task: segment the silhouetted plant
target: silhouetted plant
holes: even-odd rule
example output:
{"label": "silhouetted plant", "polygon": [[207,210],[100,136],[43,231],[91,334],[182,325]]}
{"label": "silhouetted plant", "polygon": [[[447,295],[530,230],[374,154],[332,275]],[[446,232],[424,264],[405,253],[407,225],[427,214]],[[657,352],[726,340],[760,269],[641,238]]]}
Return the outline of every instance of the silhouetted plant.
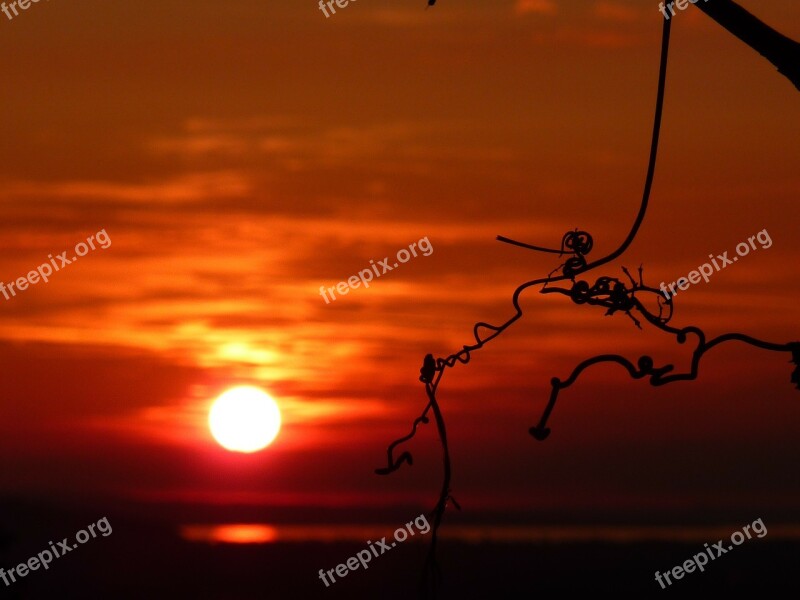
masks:
{"label": "silhouetted plant", "polygon": [[[528,288],[541,285],[540,293],[558,293],[569,297],[575,304],[604,307],[608,316],[622,311],[641,330],[641,321],[632,313],[636,312],[649,324],[676,337],[678,344],[685,344],[690,333],[698,337],[698,344],[692,354],[691,367],[687,373],[675,373],[672,364],[656,366],[652,357],[645,355],[639,357],[635,364],[621,355],[607,354],[586,359],[577,365],[567,379],[552,378],[550,398],[537,424],[528,430],[535,439],[543,442],[550,433],[547,423],[557,401],[559,392],[573,385],[586,369],[599,363],[615,363],[621,365],[633,379],[649,378],[650,385],[656,386],[697,378],[701,358],[714,347],[729,341],[738,341],[765,350],[791,353],[791,362],[797,366],[789,379],[800,390],[800,342],[780,343],[767,342],[741,333],[728,333],[709,340],[700,328],[691,326],[678,329],[669,325],[673,315],[673,298],[666,299],[659,290],[643,284],[643,267],[638,268],[638,282],[626,268],[621,267],[631,286],[617,277],[601,276],[592,284],[577,277],[616,259],[626,251],[639,231],[647,209],[655,170],[665,89],[671,26],[671,20],[664,20],[657,96],[648,167],[640,209],[627,237],[615,251],[593,262],[586,261],[595,244],[589,232],[576,230],[565,233],[559,249],[541,247],[498,236],[499,241],[535,251],[556,254],[568,257],[546,277],[529,281],[516,288],[511,299],[516,313],[500,326],[478,321],[473,328],[474,343],[446,357],[435,358],[431,353],[425,356],[419,378],[424,385],[428,402],[420,416],[415,419],[409,434],[394,441],[387,449],[387,466],[376,470],[376,474],[387,475],[399,469],[404,463],[413,464],[412,454],[407,450],[395,457],[395,449],[415,436],[419,425],[430,423],[429,412],[433,414],[443,452],[443,478],[439,498],[432,512],[432,538],[423,572],[422,595],[434,594],[440,577],[436,554],[439,527],[449,502],[461,510],[451,493],[451,465],[445,423],[435,395],[446,368],[468,363],[473,352],[498,336],[523,315],[519,302],[520,295]],[[800,54],[797,43],[777,33],[730,0],[716,0],[710,4],[697,4],[704,12],[770,60],[800,89]],[[644,294],[655,294],[658,313],[652,312],[640,301]],[[572,282],[570,287],[553,286],[560,282]],[[428,0],[429,7],[437,0]]]}

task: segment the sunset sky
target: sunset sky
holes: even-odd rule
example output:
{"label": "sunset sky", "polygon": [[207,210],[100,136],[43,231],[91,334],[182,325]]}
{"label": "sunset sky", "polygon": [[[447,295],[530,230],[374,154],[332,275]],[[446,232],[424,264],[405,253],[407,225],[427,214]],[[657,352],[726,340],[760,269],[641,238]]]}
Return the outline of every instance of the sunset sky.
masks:
{"label": "sunset sky", "polygon": [[[510,296],[519,283],[551,273],[560,260],[494,241],[497,234],[552,248],[574,227],[592,232],[597,257],[614,250],[628,233],[639,206],[650,144],[662,24],[656,1],[440,0],[426,11],[424,0],[361,0],[326,18],[313,0],[110,2],[39,2],[10,21],[0,14],[3,83],[0,158],[0,281],[11,282],[102,229],[112,241],[8,300],[0,296],[0,489],[5,496],[166,503],[253,506],[269,521],[275,507],[426,508],[436,503],[442,458],[431,424],[410,445],[415,465],[385,478],[372,472],[385,464],[387,444],[406,433],[427,402],[418,372],[426,353],[444,357],[469,343],[474,322],[502,323],[514,314]],[[566,378],[577,363],[595,354],[620,353],[634,361],[643,353],[687,369],[691,349],[655,329],[530,288],[521,298],[525,316],[470,360],[446,372],[438,392],[453,452],[453,493],[467,514],[508,511],[522,517],[549,511],[653,520],[687,512],[761,509],[797,518],[800,393],[790,382],[789,356],[734,344],[719,347],[703,358],[699,381],[654,388],[613,366],[595,367],[562,394],[543,444],[527,434],[547,403],[550,377]],[[760,56],[692,6],[674,17],[661,146],[649,212],[638,237],[623,257],[588,276],[617,276],[642,264],[647,285],[673,281],[766,228],[773,242],[677,296],[673,326],[697,325],[713,336],[734,330],[779,343],[800,340],[800,317],[796,205],[800,186],[800,115],[797,90]],[[212,400],[233,385],[261,386],[278,401],[284,427],[271,447],[254,454],[230,454],[213,441],[206,420]],[[427,236],[433,249],[327,305],[318,288],[330,287]],[[740,3],[787,36],[800,40],[800,5],[790,0]]]}

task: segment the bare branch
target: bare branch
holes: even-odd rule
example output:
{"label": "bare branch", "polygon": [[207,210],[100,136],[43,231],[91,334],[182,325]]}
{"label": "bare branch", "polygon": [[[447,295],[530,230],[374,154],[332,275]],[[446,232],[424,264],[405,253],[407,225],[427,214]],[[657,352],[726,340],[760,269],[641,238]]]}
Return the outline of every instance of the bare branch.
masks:
{"label": "bare branch", "polygon": [[712,0],[704,2],[698,2],[695,6],[731,33],[737,37],[772,63],[780,73],[786,76],[800,91],[800,44],[775,30],[770,27],[732,0]]}

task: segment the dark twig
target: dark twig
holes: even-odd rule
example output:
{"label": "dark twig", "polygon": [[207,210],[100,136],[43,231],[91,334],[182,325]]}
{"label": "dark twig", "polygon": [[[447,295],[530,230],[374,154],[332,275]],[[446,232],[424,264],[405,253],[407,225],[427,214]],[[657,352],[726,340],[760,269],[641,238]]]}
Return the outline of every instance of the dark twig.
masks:
{"label": "dark twig", "polygon": [[779,72],[790,80],[799,91],[800,89],[800,44],[778,32],[770,27],[732,0],[714,0],[710,2],[698,2],[695,6],[724,28],[760,54],[776,67]]}

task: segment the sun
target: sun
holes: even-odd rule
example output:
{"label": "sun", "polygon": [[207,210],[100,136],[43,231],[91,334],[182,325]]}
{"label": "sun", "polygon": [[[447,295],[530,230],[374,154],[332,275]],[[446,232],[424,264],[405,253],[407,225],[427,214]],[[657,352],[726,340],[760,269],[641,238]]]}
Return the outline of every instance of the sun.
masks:
{"label": "sun", "polygon": [[230,451],[248,453],[256,452],[268,446],[276,437],[281,427],[281,415],[277,403],[265,392],[259,388],[251,386],[239,386],[227,390],[215,400],[209,413],[209,422],[210,430],[214,438],[221,446]]}

